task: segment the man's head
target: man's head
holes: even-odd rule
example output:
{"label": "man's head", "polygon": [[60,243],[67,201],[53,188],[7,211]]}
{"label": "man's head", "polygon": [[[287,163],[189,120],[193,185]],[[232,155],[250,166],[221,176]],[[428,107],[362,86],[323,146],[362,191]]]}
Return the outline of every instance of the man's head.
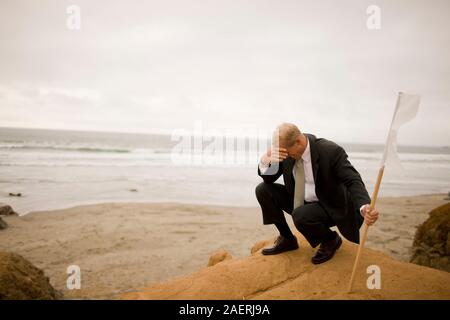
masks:
{"label": "man's head", "polygon": [[286,149],[289,156],[297,160],[301,157],[307,145],[307,140],[296,125],[289,123],[281,123],[275,130],[272,137],[272,142],[273,146]]}

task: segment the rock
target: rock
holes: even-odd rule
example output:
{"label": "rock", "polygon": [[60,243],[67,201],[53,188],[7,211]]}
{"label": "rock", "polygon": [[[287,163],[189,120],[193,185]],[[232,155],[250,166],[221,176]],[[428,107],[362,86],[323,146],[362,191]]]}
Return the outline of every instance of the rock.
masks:
{"label": "rock", "polygon": [[427,220],[421,225],[419,227],[416,232],[412,250],[413,254],[411,258],[412,263],[418,264],[450,272],[450,203],[447,203],[431,211]]}
{"label": "rock", "polygon": [[450,231],[447,235],[446,251],[446,254],[449,255],[450,255]]}
{"label": "rock", "polygon": [[23,195],[20,193],[9,193],[9,196],[21,197]]}
{"label": "rock", "polygon": [[411,262],[416,264],[426,266],[430,266],[430,258],[426,255],[417,255]]}
{"label": "rock", "polygon": [[4,216],[13,215],[17,215],[17,213],[13,210],[11,206],[1,203],[0,204],[0,215],[6,215]]}
{"label": "rock", "polygon": [[215,252],[210,256],[207,267],[215,265],[223,261],[232,259],[232,257],[228,251],[222,249]]}
{"label": "rock", "polygon": [[8,226],[6,222],[0,217],[0,230],[6,229]]}
{"label": "rock", "polygon": [[27,260],[18,254],[4,251],[0,251],[0,300],[23,300],[27,299],[46,300],[52,300],[62,298],[61,293],[55,290],[49,283],[49,278],[45,276],[43,271],[37,268]]}
{"label": "rock", "polygon": [[[252,247],[257,250],[250,256],[240,259],[229,259],[187,275],[159,283],[153,283],[146,287],[120,295],[118,299],[128,299],[213,300],[241,300],[292,299],[296,300],[307,299],[397,299],[403,300],[416,299],[450,299],[450,273],[396,260],[382,253],[365,247],[360,262],[360,268],[355,277],[354,292],[348,294],[348,284],[358,246],[345,240],[332,260],[320,265],[313,265],[310,260],[316,249],[311,248],[300,234],[296,234],[300,244],[299,249],[272,256],[263,256],[259,250],[266,244],[272,245],[274,238],[262,241]],[[385,290],[374,290],[367,287],[367,268],[375,264],[381,268],[381,287]],[[227,254],[224,249],[222,256]]]}
{"label": "rock", "polygon": [[274,241],[272,240],[263,240],[256,243],[252,246],[251,250],[250,250],[252,255],[256,253],[263,248],[269,245],[269,244],[273,244]]}

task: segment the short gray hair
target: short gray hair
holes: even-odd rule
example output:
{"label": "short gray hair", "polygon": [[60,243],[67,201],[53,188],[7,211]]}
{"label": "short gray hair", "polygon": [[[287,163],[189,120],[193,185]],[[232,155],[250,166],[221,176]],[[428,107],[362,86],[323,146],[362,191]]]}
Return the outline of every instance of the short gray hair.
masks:
{"label": "short gray hair", "polygon": [[295,124],[289,123],[283,123],[279,125],[278,125],[273,134],[272,139],[272,143],[276,145],[280,144],[286,147],[290,147],[294,145],[297,138],[301,135],[301,131],[299,129]]}

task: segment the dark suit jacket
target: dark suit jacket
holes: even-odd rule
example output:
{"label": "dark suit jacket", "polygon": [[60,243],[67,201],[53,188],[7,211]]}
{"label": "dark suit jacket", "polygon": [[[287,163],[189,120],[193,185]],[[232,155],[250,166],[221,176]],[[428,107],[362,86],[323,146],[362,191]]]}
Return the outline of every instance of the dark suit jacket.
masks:
{"label": "dark suit jacket", "polygon": [[[363,222],[363,218],[360,213],[360,206],[370,203],[370,198],[360,175],[349,161],[346,153],[342,147],[331,141],[321,138],[317,138],[311,134],[305,134],[310,144],[311,160],[315,186],[315,192],[319,201],[336,224],[339,230],[344,237],[353,242],[359,243],[359,229]],[[262,175],[258,167],[258,173],[266,183],[274,183],[282,174],[288,193],[294,198],[295,181],[292,172],[293,166],[295,162],[294,158],[289,157],[277,165],[274,164]]]}

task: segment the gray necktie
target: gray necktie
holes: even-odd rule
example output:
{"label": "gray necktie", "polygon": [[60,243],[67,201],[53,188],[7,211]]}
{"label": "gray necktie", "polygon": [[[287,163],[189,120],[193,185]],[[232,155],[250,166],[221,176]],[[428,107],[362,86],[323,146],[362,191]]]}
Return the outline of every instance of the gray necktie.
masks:
{"label": "gray necktie", "polygon": [[294,192],[294,205],[293,209],[294,209],[302,205],[304,205],[305,193],[305,177],[304,170],[303,159],[300,158],[300,159],[296,161],[295,189]]}

